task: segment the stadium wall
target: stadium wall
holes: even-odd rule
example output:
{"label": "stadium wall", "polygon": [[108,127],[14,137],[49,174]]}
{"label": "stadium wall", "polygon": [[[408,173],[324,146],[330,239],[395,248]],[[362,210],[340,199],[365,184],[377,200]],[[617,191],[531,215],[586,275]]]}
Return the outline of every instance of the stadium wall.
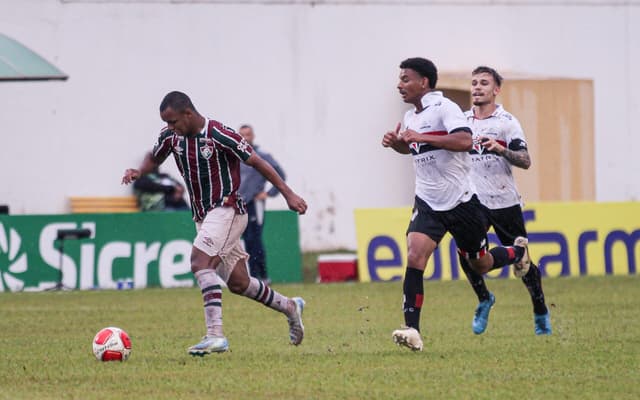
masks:
{"label": "stadium wall", "polygon": [[[174,88],[188,92],[201,112],[234,127],[246,122],[254,124],[258,142],[285,166],[291,186],[309,201],[309,213],[300,219],[302,249],[357,248],[353,210],[359,208],[409,206],[413,194],[412,162],[380,147],[381,135],[396,124],[405,109],[395,89],[399,62],[408,56],[425,56],[434,60],[442,71],[469,71],[479,64],[489,64],[501,70],[535,75],[594,80],[595,196],[596,201],[634,201],[640,198],[640,187],[632,177],[640,175],[640,136],[632,130],[632,116],[640,113],[640,36],[640,2],[636,1],[391,1],[251,1],[239,3],[216,1],[7,0],[0,3],[0,29],[51,61],[71,77],[65,82],[0,82],[0,115],[4,130],[0,156],[0,204],[8,204],[13,214],[47,214],[68,212],[68,196],[117,196],[131,193],[119,180],[125,168],[137,165],[162,126],[157,109],[163,95]],[[281,198],[269,202],[271,210],[286,207]],[[176,168],[169,162],[164,168],[177,176]],[[546,142],[532,152],[543,153]]]}

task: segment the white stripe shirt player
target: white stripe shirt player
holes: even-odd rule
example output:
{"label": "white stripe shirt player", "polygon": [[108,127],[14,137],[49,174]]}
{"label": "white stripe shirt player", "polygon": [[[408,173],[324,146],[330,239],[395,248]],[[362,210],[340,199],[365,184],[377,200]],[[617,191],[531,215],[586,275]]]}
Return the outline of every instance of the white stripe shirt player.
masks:
{"label": "white stripe shirt player", "polygon": [[[470,178],[470,168],[471,160],[468,152],[455,152],[435,147],[425,143],[413,143],[409,144],[414,163],[416,175],[415,188],[415,194],[435,211],[447,211],[451,210],[461,203],[469,201],[475,192],[475,188]],[[441,91],[430,91],[421,100],[424,109],[417,113],[415,107],[406,112],[403,123],[405,129],[410,129],[421,134],[447,135],[461,128],[470,129],[464,114],[458,105],[444,96]]]}
{"label": "white stripe shirt player", "polygon": [[473,132],[474,144],[471,153],[472,162],[471,177],[476,187],[479,200],[490,209],[500,209],[518,205],[522,206],[521,197],[518,191],[513,175],[511,163],[503,157],[492,152],[486,152],[480,143],[479,137],[484,136],[494,139],[503,146],[514,151],[527,148],[524,134],[518,119],[498,104],[496,109],[488,118],[478,119],[474,117],[473,109],[469,110],[465,114]]}

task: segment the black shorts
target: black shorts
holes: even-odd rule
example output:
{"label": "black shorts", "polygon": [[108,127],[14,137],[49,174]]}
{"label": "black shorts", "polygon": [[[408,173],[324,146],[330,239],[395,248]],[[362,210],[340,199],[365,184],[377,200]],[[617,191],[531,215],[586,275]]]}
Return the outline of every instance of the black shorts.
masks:
{"label": "black shorts", "polygon": [[526,229],[521,207],[518,205],[500,209],[489,209],[485,207],[489,222],[489,225],[493,227],[496,234],[501,243],[509,246],[513,245],[515,238],[519,236],[527,237]]}
{"label": "black shorts", "polygon": [[488,215],[483,206],[475,194],[468,202],[459,204],[451,210],[445,211],[435,211],[425,202],[416,196],[413,210],[407,233],[416,232],[425,234],[437,243],[441,241],[446,232],[450,232],[456,242],[458,248],[464,256],[474,259],[481,258],[488,249],[487,231],[489,226]]}

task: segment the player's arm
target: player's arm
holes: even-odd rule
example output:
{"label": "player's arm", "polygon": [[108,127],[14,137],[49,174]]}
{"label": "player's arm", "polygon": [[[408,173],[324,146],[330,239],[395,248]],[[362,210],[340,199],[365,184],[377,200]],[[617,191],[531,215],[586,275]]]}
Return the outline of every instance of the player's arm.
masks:
{"label": "player's arm", "polygon": [[122,184],[129,184],[140,177],[154,171],[160,165],[164,162],[172,150],[173,146],[172,142],[173,132],[165,128],[160,133],[152,151],[145,156],[142,163],[138,169],[134,169],[132,168],[125,170],[122,180]]}
{"label": "player's arm", "polygon": [[409,154],[410,152],[409,145],[400,137],[400,133],[401,123],[398,123],[396,127],[395,131],[389,131],[383,136],[382,143],[383,147],[389,147],[401,154]]}
{"label": "player's arm", "polygon": [[464,127],[457,129],[446,135],[439,135],[421,134],[411,130],[407,130],[401,133],[402,139],[406,144],[413,142],[430,144],[432,146],[447,150],[457,152],[466,152],[471,150],[473,142],[471,132],[469,128]]}
{"label": "player's arm", "polygon": [[531,163],[530,157],[527,150],[519,150],[515,151],[507,148],[502,148],[504,149],[502,153],[498,153],[506,159],[513,165],[520,168],[527,169],[530,167]]}
{"label": "player's arm", "polygon": [[129,184],[137,179],[141,176],[145,175],[154,171],[159,165],[153,157],[145,157],[142,163],[138,169],[126,169],[122,179],[122,184]]}
{"label": "player's arm", "polygon": [[509,145],[509,148],[502,145],[492,138],[484,137],[480,137],[481,141],[484,148],[497,154],[503,157],[512,165],[520,168],[527,169],[531,166],[531,159],[525,144],[523,145],[524,142],[517,140],[512,141]]}
{"label": "player's arm", "polygon": [[250,156],[245,161],[245,163],[253,167],[259,172],[275,187],[280,191],[287,202],[290,209],[304,215],[307,209],[306,202],[289,187],[273,167],[255,152],[252,152]]}

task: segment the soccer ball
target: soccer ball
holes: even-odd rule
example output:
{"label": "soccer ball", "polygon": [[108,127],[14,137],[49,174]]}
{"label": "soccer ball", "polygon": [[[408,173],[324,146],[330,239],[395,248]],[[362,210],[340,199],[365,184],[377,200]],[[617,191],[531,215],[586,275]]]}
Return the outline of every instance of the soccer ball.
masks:
{"label": "soccer ball", "polygon": [[131,341],[127,333],[122,329],[115,327],[108,327],[100,330],[95,336],[93,340],[93,352],[96,358],[100,361],[126,361],[131,353]]}

